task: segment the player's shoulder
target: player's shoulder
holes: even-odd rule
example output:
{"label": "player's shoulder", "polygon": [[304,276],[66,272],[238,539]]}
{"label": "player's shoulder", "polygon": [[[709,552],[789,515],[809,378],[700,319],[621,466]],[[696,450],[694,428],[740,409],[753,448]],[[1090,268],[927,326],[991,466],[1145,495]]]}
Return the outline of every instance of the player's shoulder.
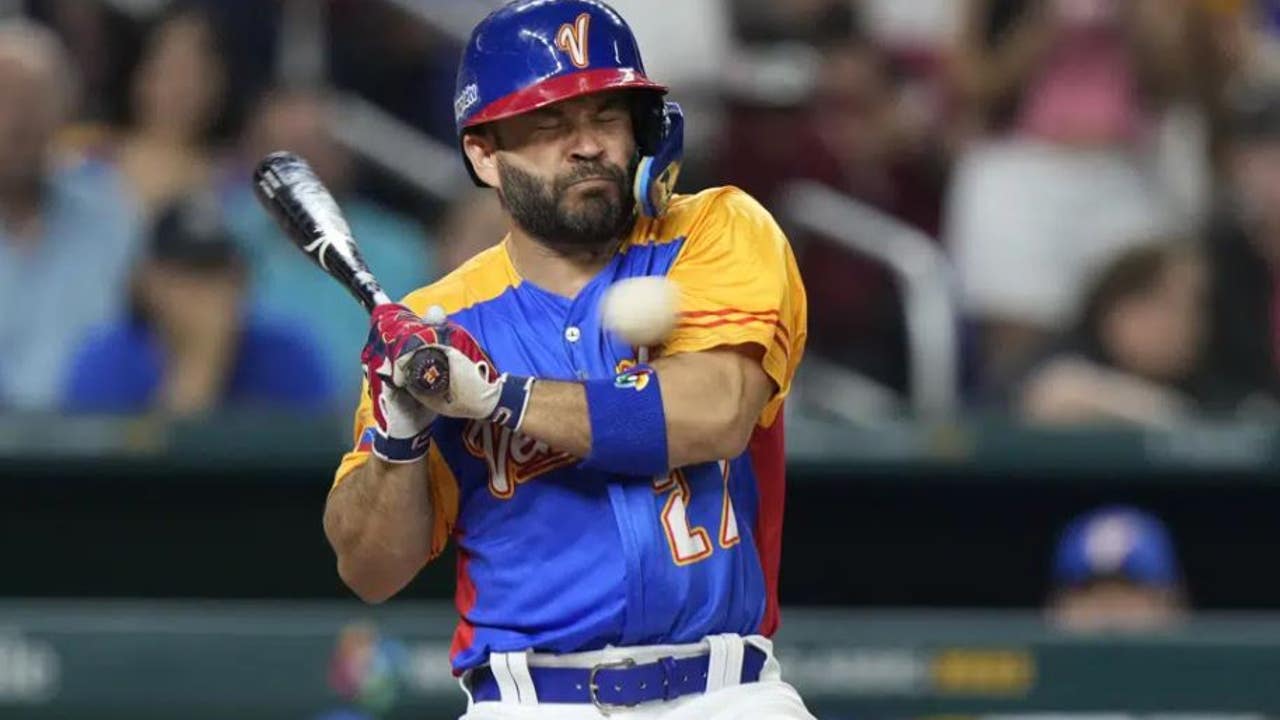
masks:
{"label": "player's shoulder", "polygon": [[678,240],[682,242],[681,258],[706,253],[735,253],[775,255],[787,252],[788,241],[772,214],[758,201],[748,193],[734,186],[722,186],[704,190],[696,194],[675,196],[660,220],[652,224],[644,234],[650,243],[659,244]]}
{"label": "player's shoulder", "polygon": [[720,186],[706,189],[695,194],[674,196],[662,218],[657,235],[688,236],[701,229],[712,228],[744,221],[762,224],[774,224],[773,217],[765,207],[748,193],[735,186]]}
{"label": "player's shoulder", "polygon": [[440,305],[449,315],[497,298],[516,284],[516,278],[512,272],[502,243],[498,243],[474,256],[469,260],[437,281],[410,293],[401,302],[418,314],[423,314],[433,305]]}

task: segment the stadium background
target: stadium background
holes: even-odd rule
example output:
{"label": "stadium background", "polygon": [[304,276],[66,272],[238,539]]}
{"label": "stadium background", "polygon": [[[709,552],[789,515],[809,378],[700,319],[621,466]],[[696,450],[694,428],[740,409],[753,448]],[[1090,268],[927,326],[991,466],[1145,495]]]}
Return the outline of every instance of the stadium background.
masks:
{"label": "stadium background", "polygon": [[[782,581],[784,669],[822,719],[1049,714],[1265,716],[1280,713],[1280,581],[1273,558],[1280,543],[1273,261],[1280,172],[1276,6],[1244,0],[616,0],[639,34],[651,75],[670,84],[689,115],[689,157],[681,189],[732,182],[760,197],[790,232],[810,291],[810,352],[787,413],[790,475]],[[0,308],[0,718],[395,718],[456,716],[462,697],[446,671],[454,565],[443,559],[386,607],[364,608],[341,586],[319,524],[325,493],[348,436],[363,318],[357,306],[278,237],[247,198],[247,170],[264,152],[286,146],[307,155],[335,188],[371,261],[394,295],[435,278],[502,234],[492,197],[471,189],[452,148],[452,75],[460,42],[490,0],[214,0],[178,5],[156,0],[8,0],[0,14]],[[1054,554],[1071,520],[1118,503],[1158,518],[1174,541],[1158,562],[1177,579],[1155,583],[1121,562],[1069,589]],[[1176,606],[1171,616],[1124,615],[1105,631],[1084,630],[1061,613],[1063,593],[1118,585]],[[292,381],[273,394],[254,384],[255,370]],[[142,346],[157,368],[119,361]],[[283,327],[292,333],[287,346],[259,342]],[[75,101],[45,116],[48,95]],[[42,192],[23,195],[23,178],[35,174]]]}

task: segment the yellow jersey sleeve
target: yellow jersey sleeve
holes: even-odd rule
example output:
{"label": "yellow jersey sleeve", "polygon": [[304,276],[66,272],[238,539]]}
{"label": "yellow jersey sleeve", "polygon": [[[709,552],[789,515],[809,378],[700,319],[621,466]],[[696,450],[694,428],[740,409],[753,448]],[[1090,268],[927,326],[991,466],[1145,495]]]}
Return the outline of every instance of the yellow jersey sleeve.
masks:
{"label": "yellow jersey sleeve", "polygon": [[709,191],[689,223],[684,244],[668,275],[678,288],[681,314],[676,329],[663,347],[663,354],[695,352],[722,346],[755,344],[764,350],[762,367],[778,388],[761,417],[761,425],[771,425],[789,390],[807,338],[807,309],[805,292],[788,239],[768,211],[743,191],[731,187]]}
{"label": "yellow jersey sleeve", "polygon": [[335,474],[333,485],[334,489],[353,471],[364,465],[371,455],[372,434],[375,427],[375,422],[372,413],[367,381],[362,381],[360,399],[354,416],[353,427],[352,449],[344,455]]}

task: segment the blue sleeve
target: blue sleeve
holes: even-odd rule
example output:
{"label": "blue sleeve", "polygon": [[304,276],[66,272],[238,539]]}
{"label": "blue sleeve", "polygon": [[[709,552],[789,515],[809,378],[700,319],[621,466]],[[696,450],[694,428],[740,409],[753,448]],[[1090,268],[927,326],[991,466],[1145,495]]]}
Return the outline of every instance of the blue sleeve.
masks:
{"label": "blue sleeve", "polygon": [[104,327],[90,333],[73,354],[64,394],[63,409],[70,413],[141,413],[148,409],[160,378],[160,370],[150,339],[143,333],[134,331],[127,326],[118,325]]}

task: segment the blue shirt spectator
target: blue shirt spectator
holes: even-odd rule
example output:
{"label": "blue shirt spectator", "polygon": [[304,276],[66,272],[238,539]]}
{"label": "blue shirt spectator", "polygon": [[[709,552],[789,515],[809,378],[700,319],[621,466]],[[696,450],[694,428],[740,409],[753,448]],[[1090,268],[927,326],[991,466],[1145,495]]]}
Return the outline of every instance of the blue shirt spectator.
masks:
{"label": "blue shirt spectator", "polygon": [[60,401],[70,355],[90,328],[120,314],[126,305],[128,274],[141,239],[138,220],[117,176],[106,164],[87,162],[55,171],[44,183],[37,236],[20,238],[0,219],[0,406],[30,409],[55,409]]}
{"label": "blue shirt spectator", "polygon": [[161,215],[153,231],[147,255],[136,267],[132,284],[132,303],[127,313],[91,333],[74,353],[64,406],[68,411],[126,413],[153,410],[184,415],[231,407],[314,409],[333,401],[332,386],[305,326],[267,323],[245,312],[245,269],[236,245],[220,222],[219,206],[213,197],[192,197],[179,202]]}
{"label": "blue shirt spectator", "polygon": [[[140,321],[130,320],[101,328],[86,339],[71,362],[71,377],[67,387],[66,410],[78,413],[142,413],[156,406],[166,367],[164,348],[157,334]],[[241,331],[238,347],[220,405],[224,407],[264,409],[306,409],[324,406],[331,398],[324,368],[310,343],[293,329],[247,318]]]}

